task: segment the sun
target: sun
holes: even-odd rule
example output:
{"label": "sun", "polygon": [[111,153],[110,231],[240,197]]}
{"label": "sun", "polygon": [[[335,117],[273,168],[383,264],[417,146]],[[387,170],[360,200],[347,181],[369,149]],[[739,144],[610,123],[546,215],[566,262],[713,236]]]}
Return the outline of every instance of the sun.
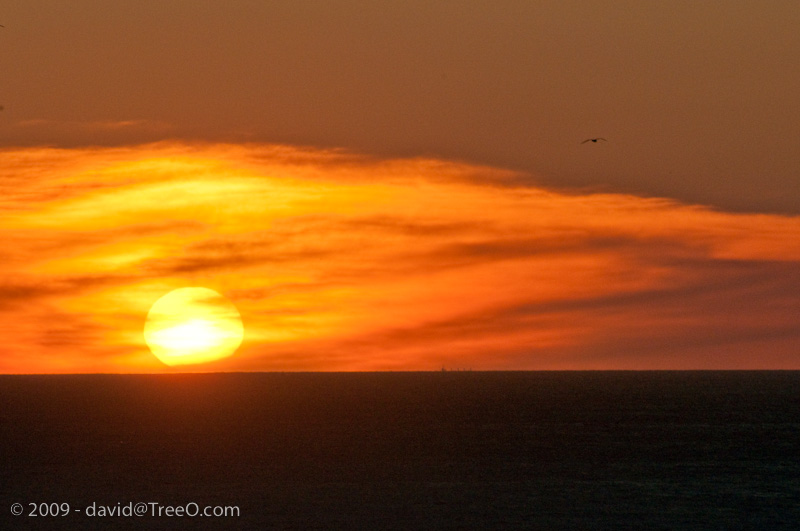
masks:
{"label": "sun", "polygon": [[231,356],[242,343],[244,329],[240,315],[234,304],[214,290],[202,287],[188,287],[173,290],[160,298],[153,304],[148,313],[144,328],[145,341],[155,356],[165,364],[171,366],[206,363]]}

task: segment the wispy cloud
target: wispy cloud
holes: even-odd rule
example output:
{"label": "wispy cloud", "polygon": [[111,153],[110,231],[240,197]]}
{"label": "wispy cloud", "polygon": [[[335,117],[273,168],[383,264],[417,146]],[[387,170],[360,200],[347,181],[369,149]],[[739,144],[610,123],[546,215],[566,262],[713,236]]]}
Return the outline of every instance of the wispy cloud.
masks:
{"label": "wispy cloud", "polygon": [[126,133],[137,132],[153,133],[158,132],[167,133],[172,127],[168,123],[160,121],[138,119],[120,120],[77,121],[42,119],[29,119],[16,122],[13,127],[35,132],[37,130],[46,131],[49,135],[55,132],[62,133],[82,134],[91,133],[109,133],[122,132]]}
{"label": "wispy cloud", "polygon": [[798,368],[800,361],[796,316],[800,314],[800,217],[727,213],[667,200],[618,194],[576,193],[521,185],[514,172],[433,160],[382,160],[340,152],[265,145],[161,144],[124,148],[7,150],[0,152],[0,233],[7,244],[0,252],[0,331],[5,339],[0,370],[52,372],[164,370],[145,347],[141,332],[149,306],[171,288],[198,285],[219,290],[236,304],[246,325],[246,340],[237,355],[199,370],[334,370],[435,369],[441,366],[483,369],[614,368]]}

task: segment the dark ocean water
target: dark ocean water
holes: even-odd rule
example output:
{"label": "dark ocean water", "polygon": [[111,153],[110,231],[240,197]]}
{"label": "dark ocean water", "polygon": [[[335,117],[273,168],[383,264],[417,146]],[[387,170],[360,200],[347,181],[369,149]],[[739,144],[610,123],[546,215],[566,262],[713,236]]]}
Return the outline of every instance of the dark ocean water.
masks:
{"label": "dark ocean water", "polygon": [[[23,376],[0,376],[0,511],[3,529],[548,529],[800,529],[800,372],[450,372],[446,373],[369,373]],[[88,506],[124,506],[141,502],[168,505],[237,506],[239,517],[86,516]],[[32,502],[69,503],[70,516],[28,516]],[[12,503],[23,504],[22,516],[11,515]]]}

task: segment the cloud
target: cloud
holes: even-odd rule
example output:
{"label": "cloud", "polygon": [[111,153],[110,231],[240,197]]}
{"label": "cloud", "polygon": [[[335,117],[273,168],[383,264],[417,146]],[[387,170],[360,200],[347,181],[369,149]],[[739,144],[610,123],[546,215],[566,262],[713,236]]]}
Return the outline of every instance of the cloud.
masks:
{"label": "cloud", "polygon": [[343,369],[362,366],[367,359],[372,370],[400,369],[411,360],[433,370],[438,366],[483,369],[594,369],[625,368],[632,369],[673,369],[678,359],[684,368],[709,369],[731,366],[758,368],[766,364],[783,364],[793,359],[800,336],[795,317],[800,309],[796,286],[800,278],[796,264],[784,262],[724,263],[709,262],[702,264],[683,264],[688,272],[698,266],[709,274],[671,286],[590,296],[501,305],[421,323],[398,324],[322,346],[318,345],[316,350],[338,352]]}
{"label": "cloud", "polygon": [[129,281],[131,277],[93,275],[85,275],[74,277],[56,277],[28,278],[20,277],[0,283],[0,309],[10,307],[16,304],[21,305],[30,303],[39,299],[53,297],[69,295],[73,296],[96,288],[103,285],[123,283]]}
{"label": "cloud", "polygon": [[172,124],[163,121],[140,119],[106,120],[83,121],[77,120],[27,119],[14,123],[10,132],[13,136],[24,138],[26,143],[36,142],[40,145],[52,144],[65,145],[64,139],[71,139],[65,144],[80,145],[105,145],[112,146],[130,142],[145,141],[174,134],[178,131]]}
{"label": "cloud", "polygon": [[[342,152],[277,146],[161,143],[123,148],[63,149],[9,149],[0,151],[0,188],[3,192],[0,234],[8,245],[1,251],[0,324],[10,347],[28,356],[14,365],[46,372],[160,370],[141,340],[141,328],[150,305],[172,288],[203,285],[224,294],[236,304],[245,323],[246,339],[238,354],[205,370],[323,370],[436,369],[443,366],[497,369],[598,368],[797,368],[799,339],[792,316],[800,311],[800,219],[788,216],[733,214],[664,199],[607,193],[568,192],[521,185],[513,172],[436,160],[384,160]],[[51,366],[44,352],[61,348],[66,363]]]}

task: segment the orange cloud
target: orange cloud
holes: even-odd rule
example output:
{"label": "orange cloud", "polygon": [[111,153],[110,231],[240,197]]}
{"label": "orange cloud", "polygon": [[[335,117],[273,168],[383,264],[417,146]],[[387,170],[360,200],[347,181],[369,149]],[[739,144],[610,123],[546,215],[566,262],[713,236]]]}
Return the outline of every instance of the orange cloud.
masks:
{"label": "orange cloud", "polygon": [[166,143],[125,148],[7,150],[0,152],[0,230],[5,246],[0,251],[0,372],[129,372],[166,370],[144,345],[142,330],[148,309],[163,293],[181,286],[205,286],[220,292],[236,304],[245,324],[245,341],[235,357],[195,368],[201,370],[427,370],[441,367],[487,369],[800,368],[800,267],[800,218],[726,213],[666,200],[615,194],[569,193],[521,185],[512,172],[435,160],[379,160],[341,152],[263,145],[191,145]]}

